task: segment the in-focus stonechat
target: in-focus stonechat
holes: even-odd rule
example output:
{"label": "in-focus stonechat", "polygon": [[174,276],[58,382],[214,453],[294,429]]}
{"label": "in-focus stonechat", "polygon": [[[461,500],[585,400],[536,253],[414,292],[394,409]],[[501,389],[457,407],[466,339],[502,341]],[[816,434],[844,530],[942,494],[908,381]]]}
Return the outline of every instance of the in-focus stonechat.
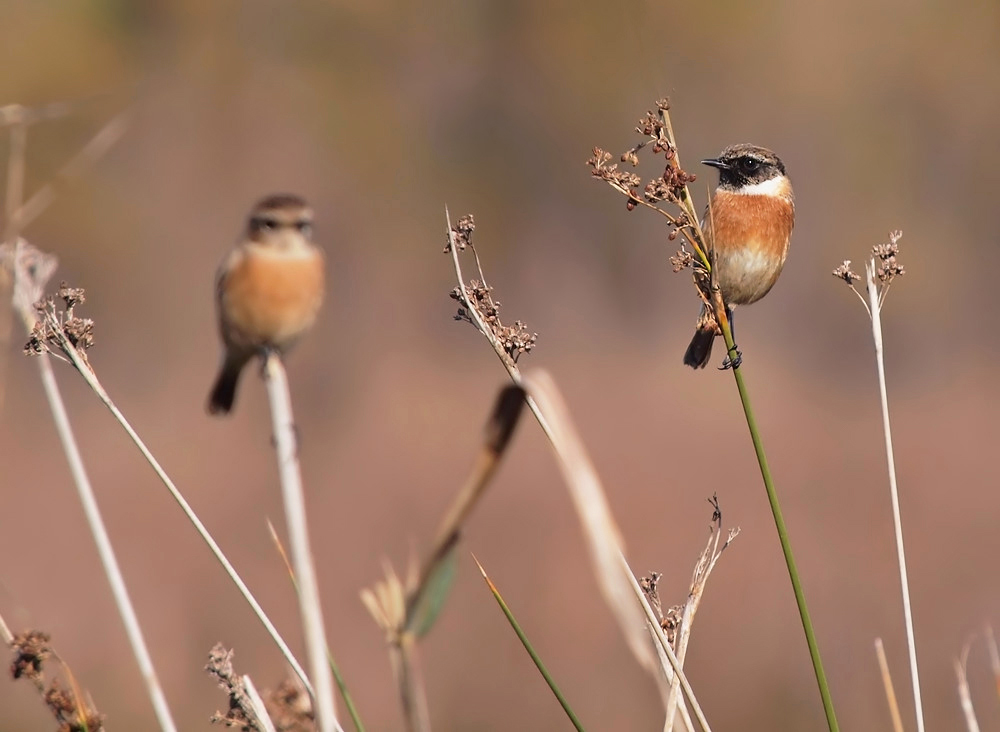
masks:
{"label": "in-focus stonechat", "polygon": [[[792,188],[783,163],[773,151],[753,145],[740,144],[725,148],[718,157],[700,161],[719,170],[719,182],[705,215],[703,225],[715,277],[727,307],[754,303],[765,296],[777,281],[784,264],[794,223],[794,200]],[[684,356],[684,363],[694,368],[704,368],[709,361],[715,336],[719,333],[714,317],[703,304],[695,334]]]}
{"label": "in-focus stonechat", "polygon": [[219,374],[209,398],[208,411],[213,414],[226,414],[232,410],[239,377],[244,367],[255,356],[269,351],[286,352],[314,323],[324,296],[324,259],[322,251],[312,243],[313,214],[307,203],[296,195],[280,194],[263,198],[251,210],[242,239],[220,264],[216,282],[216,299],[220,332],[224,352]]}

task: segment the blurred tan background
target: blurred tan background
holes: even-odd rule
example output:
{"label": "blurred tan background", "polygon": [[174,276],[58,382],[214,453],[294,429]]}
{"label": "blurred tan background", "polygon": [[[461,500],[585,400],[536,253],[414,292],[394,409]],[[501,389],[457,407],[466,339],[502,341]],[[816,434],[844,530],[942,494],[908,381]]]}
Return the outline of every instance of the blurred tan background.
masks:
{"label": "blurred tan background", "polygon": [[[659,570],[666,602],[681,602],[711,514],[706,498],[718,492],[726,523],[743,529],[711,580],[694,632],[687,668],[716,730],[820,730],[824,721],[792,595],[731,375],[692,372],[680,363],[698,308],[688,276],[671,274],[663,225],[591,179],[584,164],[595,144],[619,152],[633,143],[632,126],[657,97],[670,94],[686,167],[734,142],[752,141],[778,150],[796,184],[798,220],[785,275],[767,300],[741,313],[739,342],[844,730],[888,729],[890,723],[872,646],[884,637],[908,729],[913,723],[870,331],[860,303],[829,272],[900,228],[907,276],[895,285],[884,314],[897,458],[928,729],[958,729],[961,724],[952,660],[971,636],[999,619],[996,340],[1000,164],[1000,5],[987,2],[647,3],[221,1],[49,3],[2,0],[0,104],[97,98],[64,120],[37,125],[29,132],[28,193],[46,180],[114,113],[134,105],[133,125],[119,145],[24,233],[62,260],[56,277],[86,288],[98,341],[90,357],[108,389],[204,519],[296,650],[301,649],[296,606],[264,521],[283,523],[263,388],[254,373],[245,378],[232,419],[210,419],[203,407],[218,356],[212,297],[213,272],[255,198],[273,191],[298,191],[316,204],[318,239],[328,251],[330,295],[316,331],[289,359],[329,640],[371,730],[401,728],[384,641],[358,599],[358,592],[426,543],[471,462],[487,410],[505,375],[486,343],[467,324],[455,323],[442,211],[476,214],[477,243],[508,318],[525,320],[540,340],[522,365],[549,369],[562,387],[605,483],[636,571]],[[68,475],[37,377],[17,330],[2,357],[4,401],[0,418],[0,610],[14,628],[45,629],[115,730],[152,729],[155,724]],[[464,541],[494,577],[584,722],[594,730],[659,729],[663,718],[654,687],[633,663],[595,585],[571,505],[538,426],[527,419]],[[182,730],[203,730],[225,700],[201,669],[215,641],[235,647],[237,668],[272,687],[285,672],[275,649],[125,436],[69,368],[56,364],[69,409],[167,694]],[[502,618],[466,553],[449,604],[423,649],[432,719],[439,730],[564,729],[565,719]],[[54,728],[27,684],[0,681],[0,729],[9,732]],[[976,641],[968,665],[982,728],[1000,726],[1000,712],[983,644]],[[698,199],[716,178],[699,168]]]}

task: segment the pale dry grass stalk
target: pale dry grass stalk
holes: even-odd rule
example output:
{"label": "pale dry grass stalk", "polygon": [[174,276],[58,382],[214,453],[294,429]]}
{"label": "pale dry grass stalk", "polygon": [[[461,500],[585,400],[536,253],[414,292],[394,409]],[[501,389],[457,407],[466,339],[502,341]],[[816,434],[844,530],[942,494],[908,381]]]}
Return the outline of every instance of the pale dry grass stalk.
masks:
{"label": "pale dry grass stalk", "polygon": [[249,675],[243,675],[241,679],[243,687],[262,732],[277,732],[275,727],[269,716],[264,702],[252,680]]}
{"label": "pale dry grass stalk", "polygon": [[[312,687],[305,673],[288,646],[248,587],[193,509],[144,442],[111,398],[84,355],[67,338],[52,313],[49,313],[48,329],[57,341],[56,348],[52,353],[70,362],[126,433],[152,468],[158,477],[256,615],[295,673],[302,681],[308,692],[312,695]],[[21,242],[13,252],[0,252],[0,260],[13,261],[12,266],[21,267],[25,273],[40,274],[45,262],[50,262],[53,269],[55,260],[25,242]],[[20,312],[34,317],[33,298],[40,290],[35,293],[19,297],[14,306]]]}
{"label": "pale dry grass stalk", "polygon": [[878,662],[889,709],[893,724],[893,728],[894,732],[903,732],[903,726],[899,707],[885,653],[883,643],[881,638],[875,638],[875,648]]}
{"label": "pale dry grass stalk", "polygon": [[[702,710],[694,695],[693,691],[673,650],[644,591],[632,572],[623,554],[620,554],[620,560],[631,582],[633,591],[646,616],[647,622],[647,629],[657,643],[657,647],[668,660],[670,668],[675,676],[667,676],[668,679],[678,678],[687,700],[691,705],[696,717],[703,732],[710,732],[710,728]],[[683,713],[685,707],[681,706],[682,718],[687,729],[693,730],[690,720]]]}
{"label": "pale dry grass stalk", "polygon": [[270,403],[279,474],[288,531],[291,558],[299,590],[298,594],[300,613],[313,687],[317,725],[320,732],[332,732],[340,729],[336,714],[331,670],[327,660],[327,645],[320,600],[318,582],[308,532],[304,493],[298,459],[294,421],[286,372],[277,353],[268,353],[264,365],[268,397]]}
{"label": "pale dry grass stalk", "polygon": [[860,299],[870,317],[875,350],[884,438],[887,462],[894,531],[901,588],[904,619],[917,728],[917,732],[924,732],[924,720],[910,595],[906,562],[889,411],[885,370],[881,310],[893,280],[905,273],[903,266],[897,262],[898,244],[903,232],[895,231],[889,233],[889,242],[872,247],[872,255],[865,263],[867,299],[855,288],[854,282],[862,279],[851,270],[851,261],[847,260],[833,271],[833,275],[847,283]]}
{"label": "pale dry grass stalk", "polygon": [[219,687],[226,693],[228,704],[225,713],[217,712],[211,717],[210,722],[229,728],[238,728],[246,732],[276,732],[274,724],[270,718],[264,703],[248,675],[239,675],[235,670],[233,662],[234,651],[226,648],[223,644],[218,643],[210,650],[208,661],[205,667],[206,672],[215,679]]}
{"label": "pale dry grass stalk", "polygon": [[[174,732],[176,727],[139,623],[70,423],[48,354],[40,353],[37,363],[43,387],[83,510],[117,609],[122,621],[160,728],[168,732]],[[10,125],[10,155],[7,168],[7,192],[5,202],[5,226],[0,257],[11,276],[13,295],[12,300],[27,332],[31,333],[37,327],[37,318],[28,306],[42,299],[45,286],[56,266],[55,257],[25,255],[25,245],[18,235],[25,221],[24,212],[27,205],[22,203],[27,139],[27,122],[16,118]],[[104,153],[96,152],[82,158],[75,168],[81,169]]]}
{"label": "pale dry grass stalk", "polygon": [[[676,642],[676,652],[678,664],[683,667],[695,617],[703,597],[708,580],[722,554],[741,530],[737,527],[730,530],[725,541],[721,543],[722,529],[722,513],[717,497],[713,497],[710,501],[713,511],[707,543],[696,563],[693,573],[688,596],[682,611]],[[670,694],[667,705],[665,732],[671,732],[678,699],[680,677],[675,676],[671,683]]]}
{"label": "pale dry grass stalk", "polygon": [[980,732],[979,724],[973,706],[967,676],[967,662],[972,641],[965,643],[960,658],[954,659],[954,667],[957,679],[957,688],[963,714],[968,732]]}
{"label": "pale dry grass stalk", "polygon": [[877,269],[874,257],[866,263],[866,283],[875,349],[879,384],[879,389],[892,509],[895,540],[896,544],[906,633],[917,726],[917,732],[924,732],[924,720],[909,587],[903,538],[901,516],[890,421],[885,371],[883,341],[880,312],[888,288],[877,285]]}

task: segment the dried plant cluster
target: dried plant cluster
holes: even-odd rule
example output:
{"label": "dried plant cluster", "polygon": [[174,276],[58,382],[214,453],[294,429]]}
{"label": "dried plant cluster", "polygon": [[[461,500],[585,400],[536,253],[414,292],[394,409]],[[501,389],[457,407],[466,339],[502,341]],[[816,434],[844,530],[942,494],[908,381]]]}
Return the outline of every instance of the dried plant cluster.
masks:
{"label": "dried plant cluster", "polygon": [[[613,163],[614,155],[596,146],[587,162],[593,177],[610,185],[612,189],[626,197],[626,207],[630,211],[641,205],[663,216],[669,228],[667,241],[674,241],[680,236],[683,240],[680,249],[669,259],[675,273],[691,268],[697,295],[708,306],[703,317],[707,322],[714,322],[718,333],[723,332],[718,323],[725,319],[725,307],[719,290],[713,291],[711,249],[701,230],[701,223],[687,186],[698,178],[681,167],[669,117],[670,102],[666,98],[655,101],[654,110],[648,110],[634,130],[643,137],[641,141],[618,156],[619,163]],[[663,157],[662,170],[654,178],[644,179],[633,171],[621,169],[620,164],[637,168],[641,161],[640,154],[647,152],[654,158]],[[671,204],[678,210],[671,212],[661,206],[662,201]]]}
{"label": "dried plant cluster", "polygon": [[[887,242],[873,246],[869,264],[878,282],[877,302],[880,308],[886,297],[889,289],[896,278],[905,275],[904,266],[898,261],[899,247],[898,243],[902,236],[902,231],[894,230],[889,233]],[[861,300],[871,316],[871,311],[863,295],[858,290],[855,284],[863,277],[852,270],[852,260],[844,260],[842,264],[832,271],[833,276],[845,282]]]}
{"label": "dried plant cluster", "polygon": [[[86,351],[94,345],[94,322],[90,319],[75,316],[75,308],[85,302],[85,294],[83,288],[71,288],[63,281],[55,297],[51,296],[46,297],[34,305],[38,318],[23,352],[28,355],[38,355],[46,352],[68,360],[67,346],[72,347],[78,356],[86,362]],[[57,304],[62,300],[62,310]]]}
{"label": "dried plant cluster", "polygon": [[[235,672],[232,660],[235,652],[219,643],[212,648],[205,669],[217,682],[220,688],[227,694],[229,705],[226,713],[216,712],[210,719],[211,723],[247,732],[264,732],[268,728],[259,719],[242,677]],[[296,680],[286,679],[264,700],[271,727],[278,732],[315,732],[316,726],[309,695]]]}
{"label": "dried plant cluster", "polygon": [[513,325],[505,326],[500,319],[499,312],[502,304],[493,297],[494,288],[486,284],[477,252],[472,242],[472,236],[475,229],[475,223],[472,215],[467,215],[460,218],[452,229],[452,233],[444,249],[444,253],[451,253],[452,239],[456,242],[457,251],[462,252],[468,249],[474,254],[480,278],[471,280],[468,285],[463,283],[451,291],[450,297],[461,303],[454,318],[476,325],[468,307],[472,307],[512,362],[517,363],[521,354],[529,353],[535,346],[539,334],[530,332],[524,322],[516,320]]}
{"label": "dried plant cluster", "polygon": [[[684,604],[674,605],[664,611],[658,591],[658,583],[663,575],[652,571],[649,576],[640,579],[640,585],[660,621],[660,625],[679,657],[683,657],[686,647],[686,638],[690,632],[690,626],[702,598],[708,578],[722,554],[740,532],[739,526],[729,530],[726,540],[721,541],[722,531],[722,518],[721,505],[716,494],[708,501],[713,509],[707,545],[696,562],[687,598]],[[684,645],[680,642],[684,635]]]}
{"label": "dried plant cluster", "polygon": [[205,667],[206,672],[216,680],[219,686],[228,695],[229,707],[225,713],[217,712],[212,716],[210,721],[215,724],[247,731],[260,730],[249,699],[239,678],[234,671],[232,661],[235,652],[218,643],[210,650],[208,662]]}
{"label": "dried plant cluster", "polygon": [[[684,170],[680,165],[666,114],[670,108],[669,99],[660,99],[655,102],[655,111],[647,111],[634,130],[646,138],[620,155],[618,161],[636,168],[640,163],[639,153],[647,150],[655,157],[662,155],[665,161],[663,171],[656,177],[645,180],[636,173],[621,169],[618,163],[612,163],[614,155],[596,146],[587,162],[593,176],[607,183],[614,189],[626,197],[628,210],[633,210],[639,205],[653,209],[666,218],[671,230],[667,238],[672,242],[682,232],[696,250],[704,250],[687,186],[696,181],[697,176]],[[666,201],[681,208],[680,212],[673,214],[655,204]]]}
{"label": "dried plant cluster", "polygon": [[[58,723],[57,732],[102,732],[104,728],[102,715],[91,704],[81,698],[69,669],[61,660],[50,645],[50,636],[42,631],[30,630],[14,636],[9,645],[14,655],[10,668],[12,679],[25,679],[31,681],[42,696],[44,702]],[[52,657],[60,662],[70,682],[68,690],[55,677],[46,683],[44,665]]]}

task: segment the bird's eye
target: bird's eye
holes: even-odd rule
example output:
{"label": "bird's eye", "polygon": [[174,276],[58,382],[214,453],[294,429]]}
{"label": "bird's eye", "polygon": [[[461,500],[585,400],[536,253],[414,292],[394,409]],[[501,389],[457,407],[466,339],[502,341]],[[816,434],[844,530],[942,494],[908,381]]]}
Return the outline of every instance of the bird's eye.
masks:
{"label": "bird's eye", "polygon": [[258,217],[254,217],[251,221],[251,229],[258,231],[275,231],[278,227],[278,223],[274,218]]}
{"label": "bird's eye", "polygon": [[742,170],[748,173],[752,173],[757,171],[761,164],[759,159],[747,156],[740,159],[739,164]]}

